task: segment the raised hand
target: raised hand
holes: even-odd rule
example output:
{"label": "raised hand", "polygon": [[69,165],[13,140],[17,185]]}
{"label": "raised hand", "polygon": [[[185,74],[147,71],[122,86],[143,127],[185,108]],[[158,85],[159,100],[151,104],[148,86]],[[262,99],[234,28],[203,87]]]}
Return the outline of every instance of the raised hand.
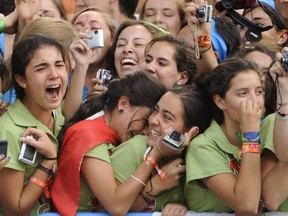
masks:
{"label": "raised hand", "polygon": [[260,120],[262,113],[262,109],[258,103],[258,102],[253,101],[249,100],[245,100],[247,101],[243,101],[240,103],[240,107],[239,118],[240,128],[242,132],[260,131]]}
{"label": "raised hand", "polygon": [[[27,128],[23,133],[21,138],[20,139],[21,142],[24,142],[29,145],[32,146],[37,149],[37,151],[41,154],[46,158],[56,158],[57,156],[57,152],[55,147],[54,146],[54,145],[48,136],[43,130],[35,128]],[[32,135],[37,138],[35,139],[37,140],[33,140],[29,138],[26,138],[27,135]]]}

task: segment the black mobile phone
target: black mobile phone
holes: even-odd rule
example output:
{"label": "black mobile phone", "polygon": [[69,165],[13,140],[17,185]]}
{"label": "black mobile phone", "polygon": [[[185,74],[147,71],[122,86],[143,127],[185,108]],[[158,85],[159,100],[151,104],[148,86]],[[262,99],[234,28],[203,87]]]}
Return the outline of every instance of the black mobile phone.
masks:
{"label": "black mobile phone", "polygon": [[7,140],[0,140],[0,155],[4,155],[4,156],[3,160],[6,156],[7,158],[7,148],[8,144]]}

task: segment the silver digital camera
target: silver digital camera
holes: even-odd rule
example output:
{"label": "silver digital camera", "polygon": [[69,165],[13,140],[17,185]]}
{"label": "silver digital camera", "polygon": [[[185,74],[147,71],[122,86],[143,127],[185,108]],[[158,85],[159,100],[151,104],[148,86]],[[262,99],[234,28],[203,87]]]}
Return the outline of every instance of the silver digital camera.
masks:
{"label": "silver digital camera", "polygon": [[96,73],[96,78],[98,78],[102,80],[103,82],[102,84],[98,84],[98,85],[107,86],[109,82],[112,78],[111,72],[109,70],[103,69],[99,69]]}
{"label": "silver digital camera", "polygon": [[175,130],[165,136],[163,140],[163,144],[169,147],[174,150],[178,150],[180,149],[182,144],[183,144],[185,140],[185,136],[178,131]]}
{"label": "silver digital camera", "polygon": [[[25,143],[22,143],[22,145],[19,156],[18,160],[22,161],[24,163],[31,165],[33,165],[35,161],[37,154],[37,150],[33,147]],[[29,135],[25,137],[34,140],[36,140],[35,136]]]}
{"label": "silver digital camera", "polygon": [[87,33],[92,36],[92,39],[84,39],[85,43],[89,46],[90,49],[103,48],[104,46],[104,34],[102,29],[100,29],[93,31]]}
{"label": "silver digital camera", "polygon": [[201,22],[211,22],[212,18],[213,11],[213,7],[210,5],[200,5],[196,12],[196,18]]}

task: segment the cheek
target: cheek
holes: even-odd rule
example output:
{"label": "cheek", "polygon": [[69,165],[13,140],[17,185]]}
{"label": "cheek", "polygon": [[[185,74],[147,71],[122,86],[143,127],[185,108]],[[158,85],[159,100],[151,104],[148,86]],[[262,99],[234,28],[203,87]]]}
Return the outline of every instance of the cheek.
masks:
{"label": "cheek", "polygon": [[144,53],[145,47],[135,50],[135,53],[137,57],[139,60],[139,61],[144,59],[145,58]]}
{"label": "cheek", "polygon": [[[240,108],[240,104],[242,100],[235,100],[233,101],[228,104],[227,103],[227,108],[233,111],[238,111]],[[244,99],[243,101],[245,101]]]}

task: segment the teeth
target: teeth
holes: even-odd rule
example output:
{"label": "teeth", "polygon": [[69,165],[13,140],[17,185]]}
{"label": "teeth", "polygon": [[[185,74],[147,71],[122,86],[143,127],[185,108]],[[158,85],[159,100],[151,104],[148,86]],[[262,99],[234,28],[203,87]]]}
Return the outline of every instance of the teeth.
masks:
{"label": "teeth", "polygon": [[151,134],[154,136],[160,136],[159,133],[155,132],[157,131],[151,130]]}
{"label": "teeth", "polygon": [[122,65],[127,64],[129,64],[136,65],[137,63],[134,59],[126,58],[122,60],[121,63]]}
{"label": "teeth", "polygon": [[57,88],[61,85],[55,85],[54,86],[50,86],[47,88]]}

